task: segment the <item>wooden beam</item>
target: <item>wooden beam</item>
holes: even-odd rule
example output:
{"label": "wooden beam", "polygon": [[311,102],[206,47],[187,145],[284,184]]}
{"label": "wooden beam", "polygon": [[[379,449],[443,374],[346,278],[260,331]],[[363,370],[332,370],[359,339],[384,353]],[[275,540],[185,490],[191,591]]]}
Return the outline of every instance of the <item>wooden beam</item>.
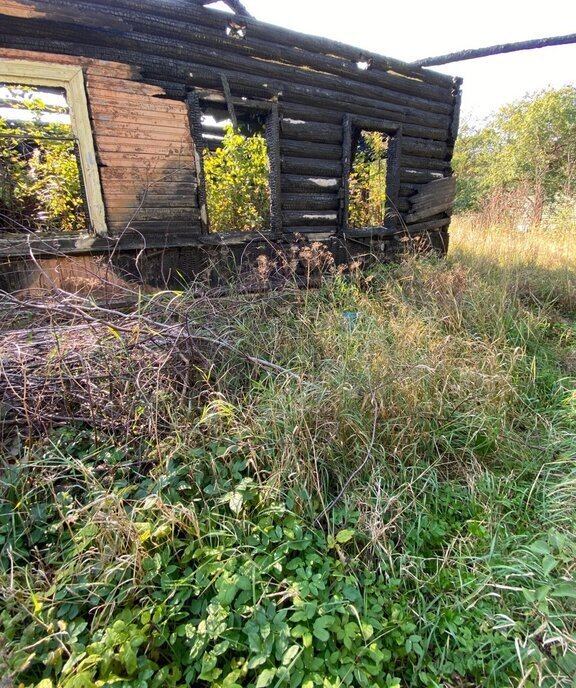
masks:
{"label": "wooden beam", "polygon": [[469,49],[433,57],[424,58],[413,62],[414,66],[424,67],[451,63],[480,58],[494,55],[553,46],[563,45],[576,43],[576,34],[569,34],[567,35],[523,41],[519,42],[495,45],[483,48],[475,49]]}

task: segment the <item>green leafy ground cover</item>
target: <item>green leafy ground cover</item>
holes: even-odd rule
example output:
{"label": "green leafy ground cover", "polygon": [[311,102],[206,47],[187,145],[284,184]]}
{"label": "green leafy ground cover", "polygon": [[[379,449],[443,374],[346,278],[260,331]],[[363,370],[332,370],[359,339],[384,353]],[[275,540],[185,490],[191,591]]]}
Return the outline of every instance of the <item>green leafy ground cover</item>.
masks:
{"label": "green leafy ground cover", "polygon": [[9,445],[2,458],[0,517],[3,675],[16,686],[54,688],[194,686],[216,688],[256,687],[431,686],[576,686],[576,494],[575,433],[576,307],[574,233],[496,233],[463,226],[456,231],[448,261],[412,260],[353,279],[329,278],[320,290],[221,300],[208,306],[183,294],[171,296],[197,325],[204,323],[243,351],[288,369],[291,374],[249,365],[232,352],[206,371],[198,391],[182,400],[165,391],[163,430],[129,442],[80,426],[61,428],[44,437]]}

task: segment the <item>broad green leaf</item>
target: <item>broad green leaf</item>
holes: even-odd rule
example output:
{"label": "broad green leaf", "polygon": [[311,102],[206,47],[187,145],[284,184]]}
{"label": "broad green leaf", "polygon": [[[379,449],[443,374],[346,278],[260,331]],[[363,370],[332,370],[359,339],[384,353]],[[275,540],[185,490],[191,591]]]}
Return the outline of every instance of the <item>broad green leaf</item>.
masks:
{"label": "broad green leaf", "polygon": [[286,666],[290,664],[294,658],[298,655],[301,649],[298,645],[293,645],[287,649],[282,658],[282,664]]}
{"label": "broad green leaf", "polygon": [[259,675],[256,684],[256,688],[265,688],[270,685],[276,674],[276,669],[264,669]]}
{"label": "broad green leaf", "polygon": [[229,501],[229,505],[232,512],[237,515],[241,512],[243,504],[243,495],[239,492],[235,491],[231,496]]}
{"label": "broad green leaf", "polygon": [[557,585],[551,590],[550,595],[553,597],[565,597],[573,599],[576,599],[576,581],[566,581],[568,582],[563,582]]}
{"label": "broad green leaf", "polygon": [[548,555],[543,558],[542,566],[544,575],[549,575],[552,570],[557,566],[558,562],[553,556]]}
{"label": "broad green leaf", "polygon": [[346,543],[353,539],[354,535],[355,535],[355,531],[350,529],[346,529],[339,531],[336,535],[336,541],[341,544]]}

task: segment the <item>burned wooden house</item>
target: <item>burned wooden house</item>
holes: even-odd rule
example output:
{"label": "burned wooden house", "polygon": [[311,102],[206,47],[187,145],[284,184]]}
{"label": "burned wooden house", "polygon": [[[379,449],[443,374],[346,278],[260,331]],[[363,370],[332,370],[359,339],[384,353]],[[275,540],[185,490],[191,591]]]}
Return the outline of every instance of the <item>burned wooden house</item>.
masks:
{"label": "burned wooden house", "polygon": [[[321,38],[301,34],[256,21],[235,0],[226,3],[233,13],[216,10],[203,0],[0,0],[0,123],[11,121],[11,109],[33,111],[29,118],[53,123],[44,127],[45,140],[67,141],[78,165],[79,203],[50,210],[22,202],[15,214],[9,178],[0,181],[0,281],[3,288],[24,285],[30,269],[69,257],[105,256],[118,267],[153,283],[191,279],[223,257],[251,264],[261,255],[312,243],[323,246],[339,264],[359,255],[395,256],[406,237],[420,237],[425,244],[445,252],[454,190],[451,160],[458,127],[460,81],[449,76]],[[226,216],[210,197],[216,188],[234,207],[234,194],[216,174],[234,157],[234,135],[241,143],[257,137],[255,167],[265,158],[265,180],[240,177],[241,192],[260,194],[247,217]],[[38,131],[19,132],[14,122],[0,131],[12,146],[0,161],[36,159],[34,171],[18,169],[38,186],[38,171],[45,160]],[[45,104],[34,112],[29,100],[35,89]],[[45,203],[54,201],[56,193],[47,182],[42,189]],[[66,225],[61,218],[72,208],[75,219]],[[354,167],[360,159],[366,164],[361,173]],[[359,179],[368,170],[368,181]]]}

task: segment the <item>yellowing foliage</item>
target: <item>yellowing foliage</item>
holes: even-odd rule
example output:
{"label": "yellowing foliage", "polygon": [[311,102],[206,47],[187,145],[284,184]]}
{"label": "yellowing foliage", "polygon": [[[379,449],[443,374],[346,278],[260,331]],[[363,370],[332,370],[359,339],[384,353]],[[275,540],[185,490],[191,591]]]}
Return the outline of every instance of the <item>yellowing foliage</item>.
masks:
{"label": "yellowing foliage", "polygon": [[385,221],[386,199],[386,182],[387,166],[385,157],[387,149],[387,137],[379,132],[371,132],[363,131],[360,135],[358,146],[349,180],[349,225],[355,228],[383,226]]}
{"label": "yellowing foliage", "polygon": [[270,209],[269,166],[266,142],[262,135],[242,136],[230,127],[226,129],[222,145],[213,152],[205,151],[204,164],[209,222],[211,230],[217,232],[236,231],[265,230],[269,228]]}

